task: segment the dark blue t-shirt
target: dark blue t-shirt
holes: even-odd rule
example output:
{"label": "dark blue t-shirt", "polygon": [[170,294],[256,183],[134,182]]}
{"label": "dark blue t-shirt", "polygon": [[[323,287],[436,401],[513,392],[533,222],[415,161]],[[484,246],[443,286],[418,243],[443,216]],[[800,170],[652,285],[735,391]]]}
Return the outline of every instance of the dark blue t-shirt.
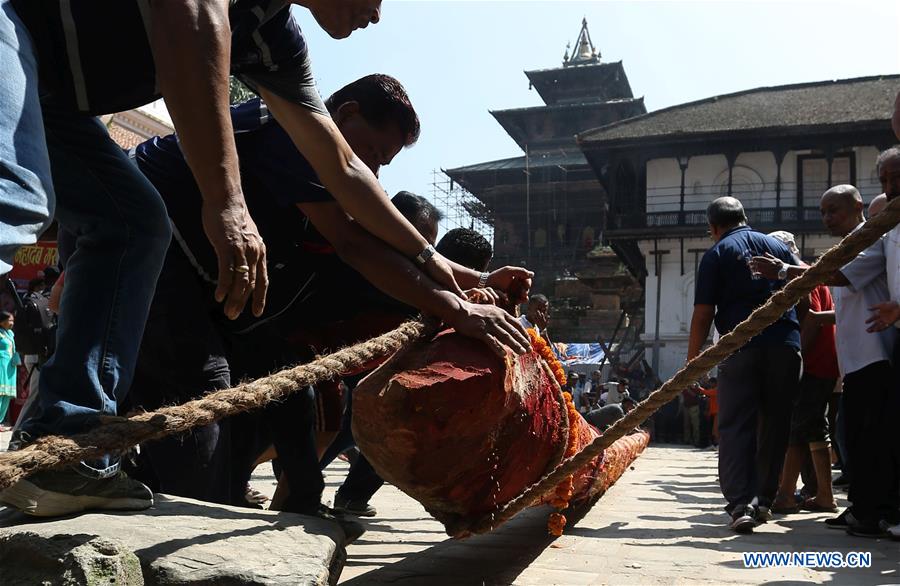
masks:
{"label": "dark blue t-shirt", "polygon": [[[330,244],[315,228],[295,204],[333,201],[332,195],[324,188],[315,172],[284,130],[268,112],[264,102],[255,99],[230,109],[240,163],[241,181],[247,206],[266,244],[270,284],[265,312],[261,318],[254,318],[248,309],[235,321],[222,320],[222,327],[231,333],[246,334],[268,323],[288,331],[299,324],[331,321],[351,314],[375,309],[408,314],[409,308],[378,290],[356,271],[341,261]],[[202,278],[212,286],[217,278],[217,258],[202,228],[201,219],[202,197],[179,146],[176,134],[149,140],[136,147],[134,155],[139,167],[161,194],[173,225],[175,241]]]}
{"label": "dark blue t-shirt", "polygon": [[[720,240],[704,254],[698,269],[694,304],[715,305],[715,327],[720,334],[728,333],[751,314],[753,310],[765,303],[773,293],[784,285],[784,281],[770,281],[764,278],[753,279],[747,262],[749,258],[762,255],[767,252],[789,264],[796,264],[796,260],[787,247],[779,241],[767,235],[754,231],[749,226],[741,226],[726,232]],[[795,308],[791,308],[778,320],[749,342],[745,347],[777,345],[789,345],[800,349],[799,324]]]}
{"label": "dark blue t-shirt", "polygon": [[[42,100],[60,109],[93,114],[107,114],[126,110],[151,102],[161,96],[149,38],[152,25],[151,0],[13,0],[16,10],[29,30],[38,54]],[[231,29],[231,72],[253,88],[264,87],[290,101],[322,114],[327,112],[315,86],[306,43],[299,27],[290,12],[290,3],[285,0],[229,0],[229,17]]]}
{"label": "dark blue t-shirt", "polygon": [[[230,109],[240,163],[241,181],[247,206],[266,244],[270,287],[264,320],[283,312],[290,306],[305,299],[314,292],[317,274],[335,259],[332,247],[314,228],[295,205],[301,203],[334,201],[331,194],[324,188],[312,167],[300,153],[283,128],[272,118],[261,100],[255,99]],[[216,255],[203,230],[201,220],[202,196],[178,144],[175,134],[148,140],[135,148],[134,157],[143,174],[153,183],[163,198],[174,229],[174,239],[204,280],[212,284],[218,276]],[[258,322],[247,310],[243,317],[229,326],[237,331]]]}

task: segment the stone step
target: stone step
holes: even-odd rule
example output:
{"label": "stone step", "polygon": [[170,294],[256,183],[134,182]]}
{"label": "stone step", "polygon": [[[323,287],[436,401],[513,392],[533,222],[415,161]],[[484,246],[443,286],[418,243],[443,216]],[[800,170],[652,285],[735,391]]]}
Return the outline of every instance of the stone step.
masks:
{"label": "stone step", "polygon": [[313,517],[220,505],[158,494],[155,505],[147,511],[123,513],[89,513],[72,517],[43,520],[26,516],[9,508],[0,508],[0,581],[4,586],[42,584],[69,586],[82,585],[105,585],[130,586],[146,584],[185,585],[230,584],[324,585],[337,583],[346,558],[344,532],[336,523]]}

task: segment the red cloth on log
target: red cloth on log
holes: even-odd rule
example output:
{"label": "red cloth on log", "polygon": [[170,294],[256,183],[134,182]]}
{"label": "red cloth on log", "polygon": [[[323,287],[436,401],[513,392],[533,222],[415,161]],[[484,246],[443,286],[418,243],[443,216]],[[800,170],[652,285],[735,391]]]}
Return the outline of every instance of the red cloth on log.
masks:
{"label": "red cloth on log", "polygon": [[[433,516],[445,524],[449,535],[465,535],[472,523],[521,494],[529,486],[554,469],[563,458],[569,434],[564,400],[555,382],[536,353],[499,358],[486,345],[448,330],[429,342],[419,342],[366,378],[355,390],[353,432],[358,445],[381,476],[423,504]],[[603,491],[615,481],[646,445],[646,434],[636,434],[613,445],[602,462],[599,457],[575,475],[575,502]],[[597,431],[579,416],[573,427],[580,449],[596,437]]]}

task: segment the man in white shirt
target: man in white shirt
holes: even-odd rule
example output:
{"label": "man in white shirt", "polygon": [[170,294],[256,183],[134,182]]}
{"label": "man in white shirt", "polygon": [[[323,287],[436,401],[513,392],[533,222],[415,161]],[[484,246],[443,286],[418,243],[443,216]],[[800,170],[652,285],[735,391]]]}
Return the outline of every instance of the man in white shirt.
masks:
{"label": "man in white shirt", "polygon": [[594,370],[591,374],[591,378],[584,383],[583,392],[587,393],[593,391],[597,391],[601,388],[602,384],[601,379],[601,370]]}
{"label": "man in white shirt", "polygon": [[[880,456],[879,482],[887,492],[887,496],[881,499],[878,526],[866,525],[867,534],[855,533],[859,535],[878,537],[887,531],[892,538],[900,540],[900,501],[897,496],[900,485],[900,449],[893,434],[888,432],[896,423],[896,415],[900,409],[900,344],[895,344],[893,355],[893,372],[886,377],[888,390],[884,403],[872,407],[879,410],[879,418],[873,421],[882,431],[882,441],[871,446]],[[897,337],[900,326],[900,225],[895,227],[840,271],[857,291],[866,277],[881,269],[886,277],[888,291],[881,299],[869,304],[869,309],[874,311],[865,321],[869,335],[883,335],[887,332]],[[880,182],[889,203],[900,196],[900,147],[895,146],[884,151],[878,156],[877,167]],[[851,523],[849,532],[855,531]]]}
{"label": "man in white shirt", "polygon": [[[896,489],[889,495],[898,480],[889,473],[897,468],[878,460],[878,454],[883,452],[884,430],[886,423],[883,419],[891,400],[892,388],[891,358],[895,348],[897,334],[894,328],[886,328],[878,332],[866,332],[866,321],[870,316],[870,308],[891,298],[889,273],[885,270],[884,237],[841,270],[841,274],[848,282],[846,287],[832,287],[832,294],[835,306],[836,338],[839,366],[844,378],[843,415],[847,424],[847,440],[851,466],[849,496],[852,506],[842,516],[850,531],[858,535],[878,534],[877,519],[896,516]],[[823,217],[826,223],[841,215],[839,209],[828,212],[823,197]],[[854,202],[855,220],[861,220],[862,202]],[[829,520],[831,526],[842,526],[841,517]],[[846,221],[842,230],[832,230],[833,234],[845,236]],[[861,221],[850,232],[856,231],[863,225]]]}
{"label": "man in white shirt", "polygon": [[[839,366],[843,377],[843,415],[846,422],[847,445],[852,467],[848,497],[853,505],[838,517],[825,522],[831,527],[844,528],[851,534],[864,537],[879,537],[885,533],[880,523],[896,524],[900,519],[897,494],[900,475],[892,450],[894,439],[888,431],[895,423],[899,387],[891,360],[898,349],[896,328],[884,323],[875,323],[869,328],[867,321],[872,322],[871,308],[890,304],[900,299],[900,229],[894,228],[829,279],[825,284],[832,285],[835,312],[813,312],[810,318],[826,323],[833,319],[837,326],[836,342]],[[853,186],[843,185],[832,188],[823,195],[820,205],[824,224],[834,236],[845,236],[863,226],[863,203],[858,191]],[[900,194],[900,149],[892,148],[878,156],[878,165],[882,186],[889,201]],[[785,271],[789,279],[801,275],[806,268],[782,266],[780,262],[756,257],[753,265],[767,278],[775,271]]]}
{"label": "man in white shirt", "polygon": [[[880,241],[864,253],[873,257],[870,262],[875,263],[883,259],[890,295],[871,307],[874,312],[867,321],[870,332],[880,331],[890,327],[900,328],[900,224],[882,237]],[[895,146],[881,153],[878,158],[877,165],[880,180],[887,203],[900,196],[900,146]]]}

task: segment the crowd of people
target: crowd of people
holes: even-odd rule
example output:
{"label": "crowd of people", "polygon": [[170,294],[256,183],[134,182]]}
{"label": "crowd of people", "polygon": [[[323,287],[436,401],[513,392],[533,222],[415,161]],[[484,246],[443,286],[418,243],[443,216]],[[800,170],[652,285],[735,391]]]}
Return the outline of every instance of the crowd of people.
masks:
{"label": "crowd of people", "polygon": [[[719,455],[719,480],[735,532],[748,533],[777,514],[791,514],[801,510],[838,513],[832,478],[832,464],[838,460],[848,487],[849,508],[824,523],[858,537],[900,536],[900,484],[900,447],[890,429],[900,406],[900,370],[898,366],[900,305],[900,228],[894,228],[798,303],[718,367],[716,431]],[[729,332],[784,284],[807,270],[792,234],[780,230],[767,235],[750,229],[741,202],[731,196],[714,200],[708,207],[709,232],[715,244],[705,253],[698,269],[688,360],[698,355],[713,325],[721,335]],[[861,228],[866,222],[862,197],[854,185],[837,185],[821,196],[820,207],[824,227],[834,236],[843,237]],[[892,147],[879,154],[876,164],[883,192],[869,207],[869,219],[900,194],[900,147]],[[694,439],[694,415],[685,419],[685,436]],[[797,491],[797,481],[803,476],[803,488]],[[689,405],[687,392],[682,403]]]}
{"label": "crowd of people", "polygon": [[699,448],[715,448],[718,444],[718,435],[717,416],[718,412],[717,381],[716,376],[708,376],[693,384],[676,398],[661,407],[648,422],[647,426],[651,433],[653,441],[660,443],[684,444]]}

